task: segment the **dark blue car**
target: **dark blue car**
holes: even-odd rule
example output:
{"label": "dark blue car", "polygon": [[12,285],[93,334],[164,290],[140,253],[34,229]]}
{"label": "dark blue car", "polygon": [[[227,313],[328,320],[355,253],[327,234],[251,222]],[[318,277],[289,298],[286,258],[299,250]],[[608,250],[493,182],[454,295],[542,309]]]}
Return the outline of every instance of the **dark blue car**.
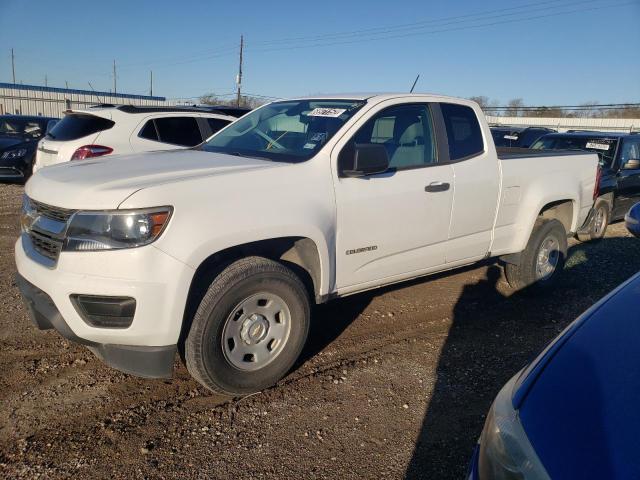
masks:
{"label": "dark blue car", "polygon": [[569,326],[530,364],[503,387],[491,407],[471,464],[469,478],[474,479],[640,479],[640,272],[620,286],[586,312]]}
{"label": "dark blue car", "polygon": [[625,216],[625,221],[626,227],[630,233],[639,238],[640,238],[640,203],[638,203],[633,206]]}

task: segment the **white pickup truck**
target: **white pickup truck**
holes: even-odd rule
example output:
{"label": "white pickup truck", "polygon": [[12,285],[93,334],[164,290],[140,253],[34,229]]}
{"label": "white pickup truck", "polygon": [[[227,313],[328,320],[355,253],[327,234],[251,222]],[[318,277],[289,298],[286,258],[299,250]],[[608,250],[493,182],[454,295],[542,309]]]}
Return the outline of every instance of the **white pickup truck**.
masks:
{"label": "white pickup truck", "polygon": [[54,328],[65,337],[86,345],[107,364],[126,372],[149,377],[170,377],[177,349],[191,374],[206,387],[228,394],[250,393],[274,384],[293,366],[307,339],[312,304],[496,257],[502,259],[510,285],[521,289],[535,283],[550,287],[563,268],[568,236],[582,228],[591,210],[598,166],[596,154],[532,152],[497,154],[489,128],[477,104],[470,101],[434,95],[392,94],[369,96],[329,96],[274,102],[249,113],[194,149],[78,161],[42,169],[25,186],[21,236],[14,247],[19,286],[39,329]]}

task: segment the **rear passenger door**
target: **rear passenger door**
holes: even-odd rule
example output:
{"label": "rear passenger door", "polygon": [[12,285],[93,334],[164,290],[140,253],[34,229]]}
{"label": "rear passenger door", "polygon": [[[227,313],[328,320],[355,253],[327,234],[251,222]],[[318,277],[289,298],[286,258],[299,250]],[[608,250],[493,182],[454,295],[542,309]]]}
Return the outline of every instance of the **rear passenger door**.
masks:
{"label": "rear passenger door", "polygon": [[491,138],[490,130],[483,131],[478,118],[479,112],[466,105],[441,103],[440,107],[445,127],[449,152],[449,160],[453,168],[454,178],[454,199],[449,230],[446,257],[446,263],[462,263],[479,259],[486,255],[490,247],[498,201],[500,176],[497,157],[494,149],[488,147],[487,139]]}
{"label": "rear passenger door", "polygon": [[197,117],[179,116],[162,116],[164,117],[151,118],[147,119],[138,126],[139,130],[133,133],[131,139],[132,148],[136,152],[177,149],[196,146],[204,140]]}

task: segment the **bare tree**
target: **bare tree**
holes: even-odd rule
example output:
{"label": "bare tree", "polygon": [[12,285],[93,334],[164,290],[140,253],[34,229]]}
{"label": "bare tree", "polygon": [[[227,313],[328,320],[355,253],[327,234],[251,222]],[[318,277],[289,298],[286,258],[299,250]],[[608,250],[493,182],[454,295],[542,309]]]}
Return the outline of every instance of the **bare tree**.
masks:
{"label": "bare tree", "polygon": [[[225,99],[218,96],[214,93],[209,93],[201,96],[199,100],[201,104],[208,105],[215,105],[236,106],[236,98]],[[242,107],[251,108],[255,108],[267,102],[262,99],[258,98],[249,96],[241,96],[240,105]]]}
{"label": "bare tree", "polygon": [[490,100],[488,97],[484,96],[473,96],[468,98],[471,100],[475,102],[479,105],[482,110],[486,110],[484,109],[489,106]]}
{"label": "bare tree", "polygon": [[524,107],[524,102],[522,98],[515,98],[517,99],[512,99],[507,103],[507,107],[505,113],[508,116],[516,117],[521,115],[522,111],[522,107]]}

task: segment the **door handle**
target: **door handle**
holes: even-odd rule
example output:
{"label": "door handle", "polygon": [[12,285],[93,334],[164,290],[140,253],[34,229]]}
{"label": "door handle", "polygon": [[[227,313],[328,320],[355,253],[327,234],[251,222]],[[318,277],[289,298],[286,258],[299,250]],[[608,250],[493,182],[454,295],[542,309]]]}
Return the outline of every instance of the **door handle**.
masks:
{"label": "door handle", "polygon": [[436,181],[431,183],[425,187],[425,191],[430,193],[437,192],[441,192],[449,190],[450,186],[450,184],[446,182]]}

